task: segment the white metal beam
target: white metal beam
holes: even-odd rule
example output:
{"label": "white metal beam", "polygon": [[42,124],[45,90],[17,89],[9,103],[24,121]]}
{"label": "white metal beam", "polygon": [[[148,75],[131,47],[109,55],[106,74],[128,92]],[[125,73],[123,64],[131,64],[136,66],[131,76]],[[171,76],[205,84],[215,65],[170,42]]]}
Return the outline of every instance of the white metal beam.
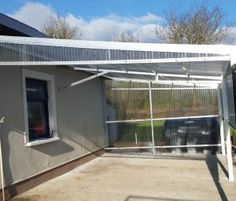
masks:
{"label": "white metal beam", "polygon": [[[153,121],[171,120],[184,119],[193,119],[206,118],[219,117],[219,115],[203,115],[201,116],[191,116],[175,117],[171,117],[157,118],[153,118]],[[109,124],[112,123],[125,123],[140,122],[151,121],[151,118],[146,118],[148,119],[139,119],[123,120],[111,120],[104,122]]]}
{"label": "white metal beam", "polygon": [[28,66],[43,65],[41,66],[48,65],[67,65],[71,66],[80,65],[98,65],[119,64],[154,64],[175,63],[181,63],[190,62],[194,63],[201,62],[222,61],[230,61],[230,57],[228,56],[214,56],[210,57],[195,57],[177,58],[157,59],[146,59],[126,60],[100,60],[80,61],[82,60],[74,61],[2,61],[0,62],[0,66]]}
{"label": "white metal beam", "polygon": [[193,75],[189,74],[191,75],[186,75],[174,74],[158,73],[158,75],[166,77],[173,77],[186,78],[199,79],[214,80],[222,80],[222,77],[220,76],[207,76],[197,75]]}
{"label": "white metal beam", "polygon": [[88,68],[78,67],[74,67],[74,70],[76,70],[88,71],[92,72],[97,71],[102,72],[117,73],[122,74],[126,74],[141,75],[146,75],[155,76],[156,74],[157,73],[151,72],[146,72],[138,71],[122,70],[109,69],[103,68],[95,69],[97,68]]}
{"label": "white metal beam", "polygon": [[106,72],[103,72],[96,74],[83,79],[72,83],[63,87],[59,89],[60,91],[68,88],[76,86],[83,83],[99,77],[104,75],[108,73]]}
{"label": "white metal beam", "polygon": [[[182,88],[178,87],[180,88],[172,88],[168,87],[170,88],[152,88],[153,91],[166,91],[170,90],[171,91],[186,90],[202,90],[213,89],[217,89],[214,87],[184,87],[186,88],[180,87]],[[149,88],[113,88],[110,90],[115,91],[142,91],[149,90]]]}
{"label": "white metal beam", "polygon": [[225,155],[225,132],[224,127],[223,112],[222,107],[223,109],[222,100],[221,86],[220,84],[217,90],[217,95],[218,109],[220,117],[219,119],[220,121],[219,120],[220,124],[220,136],[222,147],[221,146],[222,150],[221,151],[222,155]]}
{"label": "white metal beam", "polygon": [[74,67],[75,70],[79,70],[86,71],[94,72],[96,71],[103,72],[116,73],[125,74],[142,75],[158,76],[167,77],[185,78],[199,79],[212,80],[216,80],[220,81],[222,80],[222,76],[209,76],[195,75],[177,74],[158,73],[152,72],[134,71],[126,70],[120,70],[108,69],[102,68],[98,69],[94,68],[86,68]]}
{"label": "white metal beam", "polygon": [[[187,148],[208,147],[218,147],[222,145],[220,144],[200,144],[198,145],[176,145],[164,146],[166,145],[160,146],[154,146],[154,147],[155,148],[161,149],[172,148]],[[133,147],[106,147],[105,150],[124,150],[141,149],[151,149],[153,148],[153,146],[137,146]]]}
{"label": "white metal beam", "polygon": [[102,72],[91,76],[78,81],[71,83],[70,86],[71,87],[81,84],[88,81],[96,78],[104,75],[108,73],[109,72]]}
{"label": "white metal beam", "polygon": [[203,84],[207,86],[211,85],[211,84],[219,86],[217,85],[221,83],[221,81],[214,81],[216,80],[212,81],[208,80],[210,81],[203,80],[205,81],[201,80],[158,80],[157,83],[161,83],[163,84],[168,83],[166,84],[172,83],[176,83],[174,84],[179,83],[192,83],[193,85],[198,84]]}
{"label": "white metal beam", "polygon": [[220,135],[222,147],[220,148],[222,148],[221,152],[223,153],[221,154],[225,156],[226,152],[225,151],[225,135],[224,128],[225,130],[224,125],[224,120],[223,122],[222,118],[220,118]]}
{"label": "white metal beam", "polygon": [[156,80],[140,79],[136,79],[124,78],[120,78],[109,76],[105,76],[108,78],[117,81],[131,82],[144,83],[153,82],[151,83],[163,84],[177,86],[190,86],[194,87],[195,86],[208,87],[212,87],[216,89],[217,89],[219,84],[220,84],[220,81],[189,81],[171,80],[160,80],[154,81]]}

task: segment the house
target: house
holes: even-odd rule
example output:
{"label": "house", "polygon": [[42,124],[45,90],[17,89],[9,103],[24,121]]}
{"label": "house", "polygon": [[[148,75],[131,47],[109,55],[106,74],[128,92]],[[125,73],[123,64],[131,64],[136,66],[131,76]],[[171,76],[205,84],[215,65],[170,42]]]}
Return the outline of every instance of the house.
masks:
{"label": "house", "polygon": [[[234,181],[229,124],[235,127],[234,80],[234,69],[236,62],[235,57],[236,47],[224,45],[186,45],[131,43],[88,41],[65,40],[45,38],[36,30],[31,30],[28,26],[8,18],[4,16],[11,25],[3,24],[5,36],[0,36],[0,88],[1,94],[0,117],[5,117],[0,133],[3,153],[3,162],[6,193],[9,198],[31,187],[69,170],[81,163],[94,157],[106,148],[107,150],[120,149],[149,149],[154,153],[158,148],[197,147],[220,147],[222,154],[227,150],[229,181]],[[153,90],[152,83],[189,87],[188,91],[197,87],[202,90],[213,89],[218,92],[219,113],[213,116],[218,118],[221,126],[220,143],[190,145],[156,146],[154,136],[154,121],[170,119],[187,119],[212,117],[212,115],[206,114],[191,116],[182,116],[155,118],[152,111],[152,94]],[[119,81],[129,81],[146,83],[148,87],[137,90],[146,90],[149,98],[150,114],[146,119],[107,119],[105,100],[104,78]],[[149,146],[141,147],[107,147],[109,143],[107,129],[108,125],[143,121],[150,123],[150,130],[151,142]]]}
{"label": "house", "polygon": [[46,37],[46,35],[37,30],[36,29],[25,24],[12,18],[1,13],[0,14],[0,35],[18,36],[35,37]]}
{"label": "house", "polygon": [[[69,84],[91,75],[85,72],[74,71],[66,66],[58,66],[35,66],[7,67],[1,66],[0,71],[0,88],[2,95],[0,111],[0,117],[5,116],[5,122],[0,131],[2,140],[4,171],[7,198],[13,196],[41,182],[67,171],[80,163],[94,157],[91,153],[97,153],[107,145],[107,140],[105,136],[104,112],[103,79],[99,78],[78,87],[62,89]],[[20,22],[1,14],[0,17],[0,27],[1,35],[40,37],[46,37],[42,33]]]}

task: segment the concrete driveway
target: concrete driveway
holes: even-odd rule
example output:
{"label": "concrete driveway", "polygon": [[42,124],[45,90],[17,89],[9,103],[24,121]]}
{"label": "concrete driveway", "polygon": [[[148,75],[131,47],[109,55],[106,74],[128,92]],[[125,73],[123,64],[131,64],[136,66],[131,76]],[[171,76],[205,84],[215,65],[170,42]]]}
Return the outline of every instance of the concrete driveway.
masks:
{"label": "concrete driveway", "polygon": [[232,183],[228,182],[223,166],[224,160],[220,157],[217,163],[217,158],[213,156],[208,156],[205,158],[183,158],[183,157],[164,159],[160,157],[127,155],[109,154],[105,154],[98,158],[63,175],[38,186],[12,199],[12,201],[181,201],[212,201],[223,200],[236,201],[236,183]]}

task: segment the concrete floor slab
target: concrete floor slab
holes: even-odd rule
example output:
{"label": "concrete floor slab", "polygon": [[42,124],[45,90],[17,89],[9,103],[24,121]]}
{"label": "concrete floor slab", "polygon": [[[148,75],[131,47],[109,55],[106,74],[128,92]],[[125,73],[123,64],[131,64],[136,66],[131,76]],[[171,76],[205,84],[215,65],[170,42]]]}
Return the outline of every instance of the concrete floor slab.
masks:
{"label": "concrete floor slab", "polygon": [[225,162],[220,155],[218,163],[215,156],[209,156],[202,158],[189,159],[180,157],[165,159],[159,157],[143,156],[136,157],[132,155],[106,154],[61,176],[40,185],[12,199],[12,201],[103,201],[183,201],[214,201],[223,200],[236,201],[236,183],[232,183],[228,182],[225,172],[222,168]]}

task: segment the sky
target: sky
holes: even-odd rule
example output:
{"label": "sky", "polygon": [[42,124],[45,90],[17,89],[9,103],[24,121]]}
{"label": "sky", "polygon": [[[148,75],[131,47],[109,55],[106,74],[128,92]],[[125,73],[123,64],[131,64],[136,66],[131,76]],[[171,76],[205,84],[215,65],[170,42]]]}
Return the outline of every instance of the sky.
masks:
{"label": "sky", "polygon": [[[73,26],[77,26],[80,33],[80,39],[93,40],[115,40],[118,34],[120,33],[129,31],[134,33],[142,42],[159,42],[155,34],[155,27],[162,26],[165,19],[166,12],[170,9],[175,9],[178,11],[182,11],[187,10],[201,2],[207,3],[210,6],[218,5],[223,11],[227,20],[231,23],[232,29],[232,36],[236,37],[236,0],[68,0],[38,0],[34,1],[22,0],[0,0],[0,12],[1,12],[19,20],[39,30],[41,30],[43,26],[51,16],[58,14],[66,17],[67,21]],[[236,39],[230,43],[236,44]]]}

